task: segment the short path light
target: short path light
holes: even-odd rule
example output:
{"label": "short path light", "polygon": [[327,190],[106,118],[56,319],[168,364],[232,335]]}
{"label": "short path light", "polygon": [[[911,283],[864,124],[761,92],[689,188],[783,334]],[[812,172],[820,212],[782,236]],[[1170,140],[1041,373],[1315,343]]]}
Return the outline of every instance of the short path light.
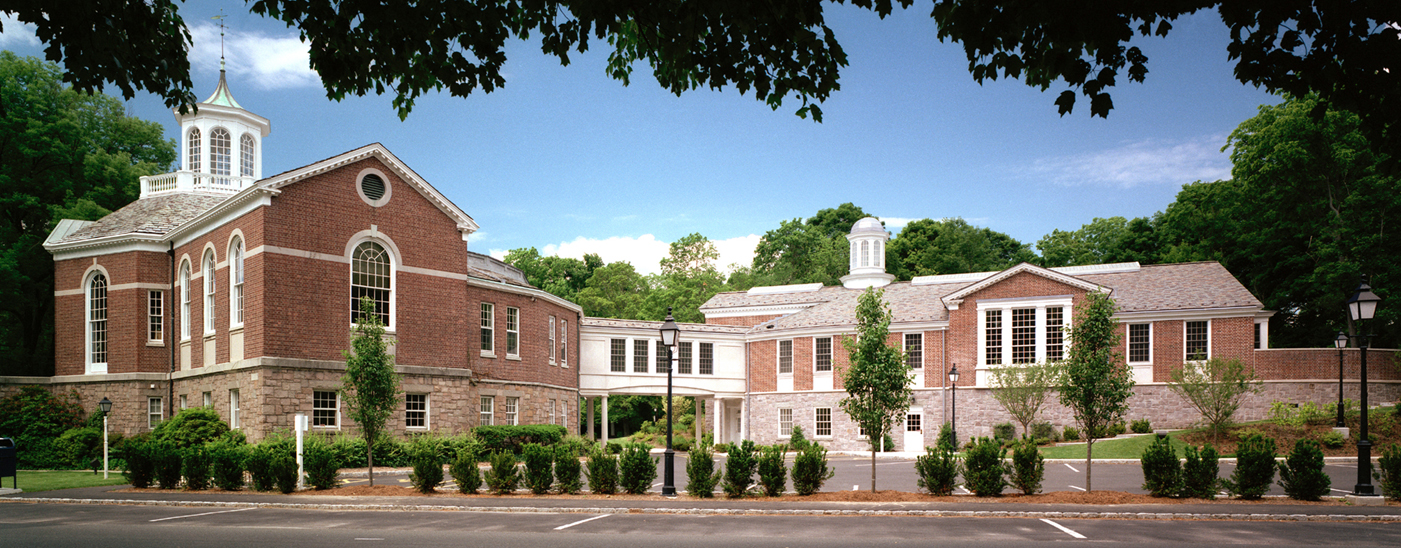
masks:
{"label": "short path light", "polygon": [[672,446],[673,426],[672,399],[673,401],[672,364],[672,347],[677,344],[680,329],[673,319],[671,307],[668,307],[668,313],[660,329],[660,333],[663,344],[667,349],[667,442],[664,454],[664,481],[662,489],[662,496],[676,497],[676,491],[674,481],[674,454]]}
{"label": "short path light", "polygon": [[958,446],[956,430],[956,398],[957,382],[959,378],[959,374],[955,363],[951,368],[948,374],[952,389],[952,409],[950,415],[951,433],[953,438],[954,450],[956,451]]}
{"label": "short path light", "polygon": [[1358,481],[1353,494],[1357,496],[1376,496],[1371,482],[1371,466],[1370,451],[1372,444],[1368,436],[1368,417],[1367,352],[1370,336],[1362,327],[1361,322],[1373,318],[1380,299],[1372,290],[1364,275],[1361,284],[1347,302],[1348,310],[1357,327],[1358,347],[1360,351],[1360,435],[1357,442],[1358,452]]}
{"label": "short path light", "polygon": [[112,403],[105,395],[99,403],[99,407],[103,416],[103,471],[104,479],[108,479],[109,469],[108,459],[109,455],[108,440],[108,414],[112,408]]}
{"label": "short path light", "polygon": [[1341,329],[1337,334],[1334,341],[1335,347],[1339,350],[1338,354],[1339,360],[1339,389],[1335,428],[1341,428],[1345,427],[1345,407],[1343,395],[1344,371],[1344,357],[1343,350],[1346,346],[1348,342],[1348,337]]}

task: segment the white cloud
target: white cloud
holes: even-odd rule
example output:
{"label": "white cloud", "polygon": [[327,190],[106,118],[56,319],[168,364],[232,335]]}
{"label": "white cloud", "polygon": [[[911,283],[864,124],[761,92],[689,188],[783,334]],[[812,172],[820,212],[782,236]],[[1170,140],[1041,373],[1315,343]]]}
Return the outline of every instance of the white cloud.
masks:
{"label": "white cloud", "polygon": [[0,48],[37,47],[41,44],[36,35],[37,28],[34,24],[23,23],[16,19],[13,14],[6,12],[0,12],[0,26],[3,26],[3,31],[0,31]]}
{"label": "white cloud", "polygon": [[906,227],[909,223],[920,219],[912,218],[890,217],[878,217],[884,224],[887,229]]}
{"label": "white cloud", "polygon": [[[621,261],[629,262],[639,273],[647,275],[660,273],[660,261],[669,254],[669,242],[658,241],[652,233],[638,237],[611,237],[602,239],[578,237],[572,241],[546,245],[539,250],[542,256],[556,256],[582,259],[585,254],[591,253],[599,255],[606,263]],[[713,240],[720,255],[717,265],[722,272],[730,272],[729,265],[736,264],[746,266],[752,263],[754,249],[761,237],[752,234],[723,240]],[[508,250],[490,249],[489,255],[503,260]]]}
{"label": "white cloud", "polygon": [[1142,185],[1170,184],[1179,185],[1198,180],[1209,181],[1230,178],[1230,156],[1220,150],[1225,141],[1224,136],[1206,136],[1179,141],[1146,140],[1107,150],[1077,155],[1047,158],[1036,161],[1028,171],[1027,176],[1065,185],[1094,185],[1130,188]]}
{"label": "white cloud", "polygon": [[[321,87],[320,77],[310,69],[308,45],[304,43],[292,32],[279,35],[270,35],[258,32],[245,32],[225,27],[224,46],[228,72],[238,80],[266,90],[305,87]],[[220,28],[216,23],[200,22],[189,26],[194,45],[189,57],[196,70],[215,71],[219,69],[220,49]]]}

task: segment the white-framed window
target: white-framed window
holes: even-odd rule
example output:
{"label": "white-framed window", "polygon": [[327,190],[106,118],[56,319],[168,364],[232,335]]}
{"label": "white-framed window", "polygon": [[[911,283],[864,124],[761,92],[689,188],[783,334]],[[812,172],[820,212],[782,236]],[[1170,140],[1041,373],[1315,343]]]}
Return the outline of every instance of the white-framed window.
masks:
{"label": "white-framed window", "polygon": [[1152,363],[1152,324],[1148,323],[1127,324],[1128,363]]}
{"label": "white-framed window", "polygon": [[164,409],[162,397],[148,397],[148,428],[154,429],[162,422]]}
{"label": "white-framed window", "polygon": [[814,435],[817,437],[828,437],[832,436],[832,412],[831,408],[815,408],[815,424]]}
{"label": "white-framed window", "polygon": [[983,365],[1001,365],[1026,364],[1064,359],[1066,344],[1064,333],[1064,320],[1070,312],[1072,296],[1060,296],[1034,298],[992,299],[979,301],[977,305],[978,311],[979,363]]}
{"label": "white-framed window", "polygon": [[869,266],[869,242],[864,240],[861,244],[861,266],[864,267]]}
{"label": "white-framed window", "polygon": [[494,425],[494,396],[480,396],[479,403],[479,426],[485,426]]}
{"label": "white-framed window", "polygon": [[908,413],[906,421],[906,432],[918,432],[922,431],[922,413]]}
{"label": "white-framed window", "polygon": [[358,323],[361,319],[360,302],[362,298],[368,298],[374,303],[374,312],[386,328],[392,330],[394,326],[394,319],[392,313],[393,287],[393,260],[389,253],[380,243],[373,241],[366,241],[356,245],[351,258],[351,275],[350,310],[352,323]]}
{"label": "white-framed window", "polygon": [[668,350],[659,338],[655,343],[657,350],[655,361],[654,372],[657,373],[662,374],[666,373],[670,365],[668,361],[670,357]]}
{"label": "white-framed window", "polygon": [[191,284],[191,264],[187,261],[182,261],[180,280],[181,304],[180,332],[181,340],[189,340],[190,336],[190,322],[191,300],[190,290]]}
{"label": "white-framed window", "polygon": [[699,374],[704,375],[714,375],[714,343],[702,342],[699,345],[699,359],[698,364]]}
{"label": "white-framed window", "polygon": [[207,391],[202,393],[202,407],[212,407],[212,392]]}
{"label": "white-framed window", "polygon": [[555,399],[548,399],[549,407],[548,405],[549,413],[549,424],[553,425],[557,424],[556,409],[557,403]]}
{"label": "white-framed window", "polygon": [[1045,312],[1045,361],[1060,361],[1064,359],[1064,307],[1046,307]]}
{"label": "white-framed window", "polygon": [[164,338],[164,295],[163,291],[157,290],[148,290],[148,342],[157,343],[163,342]]}
{"label": "white-framed window", "polygon": [[201,133],[199,128],[191,128],[187,140],[187,168],[191,171],[197,172],[201,170]]}
{"label": "white-framed window", "polygon": [[86,315],[87,355],[89,368],[88,373],[106,373],[108,360],[108,281],[105,275],[100,272],[96,272],[91,275],[88,281],[86,291]]}
{"label": "white-framed window", "polygon": [[1208,359],[1210,355],[1210,323],[1208,319],[1199,321],[1184,321],[1184,359],[1188,361],[1199,361]]}
{"label": "white-framed window", "polygon": [[244,322],[244,245],[242,238],[235,236],[230,247],[229,259],[230,265],[230,323],[231,327],[241,327]]}
{"label": "white-framed window", "polygon": [[229,423],[231,428],[236,429],[241,428],[241,413],[239,389],[229,389],[230,413],[230,418]]}
{"label": "white-framed window", "polygon": [[504,403],[504,424],[509,425],[519,425],[519,397],[506,397]]}
{"label": "white-framed window", "polygon": [[494,355],[494,305],[491,303],[480,303],[480,337],[481,353],[488,355]]}
{"label": "white-framed window", "polygon": [[1036,317],[1036,308],[1013,308],[1011,316],[1011,348],[1012,364],[1027,364],[1036,362],[1036,330],[1037,326]]}
{"label": "white-framed window", "polygon": [[566,367],[568,366],[568,342],[569,340],[566,320],[561,319],[559,331],[560,337],[560,358],[559,362],[561,366]]}
{"label": "white-framed window", "polygon": [[689,341],[677,343],[678,349],[678,357],[677,374],[692,374],[693,343]]}
{"label": "white-framed window", "polygon": [[241,156],[241,166],[240,175],[244,177],[254,177],[256,140],[249,134],[246,133],[241,136],[240,148]]}
{"label": "white-framed window", "polygon": [[906,355],[906,364],[912,369],[922,369],[923,365],[923,333],[906,333],[903,338],[904,346],[904,351]]}
{"label": "white-framed window", "polygon": [[506,307],[506,354],[510,357],[519,357],[519,352],[520,337],[519,330],[519,309],[514,307]]}
{"label": "white-framed window", "polygon": [[179,397],[179,408],[182,410],[187,408],[187,395],[181,394]]}
{"label": "white-framed window", "polygon": [[1002,364],[1002,309],[986,310],[984,315],[985,353],[984,364],[989,365]]}
{"label": "white-framed window", "polygon": [[791,375],[793,372],[793,341],[791,340],[778,340],[778,347],[777,366],[779,375]]}
{"label": "white-framed window", "polygon": [[790,437],[792,433],[793,419],[792,408],[778,408],[779,426],[779,437]]}
{"label": "white-framed window", "polygon": [[832,363],[833,341],[832,337],[816,337],[814,340],[814,371],[819,372],[828,372],[832,371]]}
{"label": "white-framed window", "polygon": [[428,394],[405,394],[405,422],[406,428],[415,429],[427,429],[429,425],[429,398]]}
{"label": "white-framed window", "polygon": [[649,345],[650,341],[645,339],[633,339],[633,373],[648,373],[649,361],[650,360]]}
{"label": "white-framed window", "polygon": [[338,392],[331,390],[313,390],[312,427],[325,428],[338,428],[339,400]]}
{"label": "white-framed window", "polygon": [[626,339],[618,338],[610,339],[610,372],[626,372]]}
{"label": "white-framed window", "polygon": [[204,331],[207,336],[215,332],[215,314],[216,272],[217,265],[214,250],[206,250],[203,262],[203,274],[205,290],[204,295]]}
{"label": "white-framed window", "polygon": [[216,127],[210,133],[211,155],[211,171],[214,175],[227,176],[231,175],[231,137],[228,131],[221,127]]}
{"label": "white-framed window", "polygon": [[548,318],[548,329],[549,361],[550,364],[556,364],[556,354],[557,350],[555,330],[556,320],[555,316],[551,315]]}

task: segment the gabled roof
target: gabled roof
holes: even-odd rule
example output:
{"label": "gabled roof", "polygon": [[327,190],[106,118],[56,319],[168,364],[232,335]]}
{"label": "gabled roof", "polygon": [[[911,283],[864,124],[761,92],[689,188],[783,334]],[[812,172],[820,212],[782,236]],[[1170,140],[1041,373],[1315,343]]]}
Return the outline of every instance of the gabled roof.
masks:
{"label": "gabled roof", "polygon": [[1110,293],[1111,289],[1065,274],[1023,262],[1011,268],[996,273],[950,294],[942,298],[945,304],[955,305],[966,297],[1019,274],[1028,273],[1089,292],[1094,291]]}
{"label": "gabled roof", "polygon": [[[103,239],[119,238],[123,236],[143,236],[154,239],[159,239],[228,198],[224,195],[217,195],[182,193],[172,193],[141,199],[131,203],[97,221],[86,223],[76,230],[70,230],[80,221],[64,220],[45,243],[46,248]],[[66,234],[59,235],[61,230],[67,230]]]}

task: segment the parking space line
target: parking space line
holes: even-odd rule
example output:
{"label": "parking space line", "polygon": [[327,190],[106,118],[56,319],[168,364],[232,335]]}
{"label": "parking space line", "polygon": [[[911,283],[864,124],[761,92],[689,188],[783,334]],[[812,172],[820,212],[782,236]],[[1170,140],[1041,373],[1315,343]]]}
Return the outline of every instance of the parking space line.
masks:
{"label": "parking space line", "polygon": [[1335,491],[1336,492],[1350,494],[1354,491],[1350,491],[1333,488],[1330,488],[1331,491]]}
{"label": "parking space line", "polygon": [[562,530],[591,521],[599,519],[609,516],[613,514],[605,514],[585,519],[564,525],[554,528],[554,530]]}
{"label": "parking space line", "polygon": [[1081,491],[1088,491],[1084,488],[1081,488],[1077,486],[1071,485],[1069,485],[1070,488],[1075,489]]}
{"label": "parking space line", "polygon": [[1067,463],[1063,463],[1066,467],[1070,469],[1074,472],[1078,473],[1079,471],[1075,468]]}
{"label": "parking space line", "polygon": [[1079,533],[1059,524],[1052,520],[1043,518],[1041,521],[1053,526],[1060,530],[1077,539],[1085,539],[1086,537]]}
{"label": "parking space line", "polygon": [[209,515],[244,511],[257,509],[254,507],[250,507],[248,508],[244,508],[221,511],[208,512],[204,513],[168,517],[149,520],[149,522],[156,522],[168,520],[196,517]]}

